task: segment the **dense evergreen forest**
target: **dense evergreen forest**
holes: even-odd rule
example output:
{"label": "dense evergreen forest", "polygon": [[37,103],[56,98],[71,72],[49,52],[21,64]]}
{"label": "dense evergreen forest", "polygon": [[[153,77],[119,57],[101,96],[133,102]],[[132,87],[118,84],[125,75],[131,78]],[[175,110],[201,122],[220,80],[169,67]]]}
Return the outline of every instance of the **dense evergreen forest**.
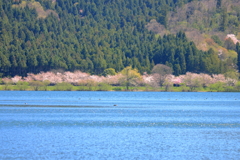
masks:
{"label": "dense evergreen forest", "polygon": [[231,69],[227,62],[219,59],[218,54],[211,49],[205,52],[197,49],[194,43],[188,40],[184,32],[180,31],[176,34],[169,34],[161,37],[150,31],[145,26],[153,19],[167,28],[167,15],[170,11],[174,11],[176,7],[187,3],[194,0],[38,0],[34,1],[10,0],[0,0],[0,73],[4,76],[10,76],[19,75],[24,76],[28,73],[38,73],[42,71],[47,71],[55,69],[61,69],[70,71],[79,70],[93,74],[101,75],[106,68],[113,68],[118,72],[127,66],[131,66],[138,69],[141,73],[145,72],[149,73],[155,64],[165,64],[173,68],[175,75],[184,74],[188,71],[199,73],[223,73]]}

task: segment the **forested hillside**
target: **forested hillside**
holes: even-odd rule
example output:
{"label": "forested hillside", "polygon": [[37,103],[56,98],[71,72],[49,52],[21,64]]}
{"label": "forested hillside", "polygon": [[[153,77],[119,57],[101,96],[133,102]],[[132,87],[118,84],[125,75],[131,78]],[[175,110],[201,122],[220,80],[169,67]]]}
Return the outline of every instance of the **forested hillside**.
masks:
{"label": "forested hillside", "polygon": [[[188,71],[199,73],[224,73],[235,68],[236,59],[220,59],[217,52],[212,49],[205,51],[198,50],[195,44],[187,38],[185,33],[179,29],[171,35],[171,29],[167,30],[169,26],[169,14],[178,11],[177,9],[194,0],[34,0],[29,1],[17,0],[0,0],[0,73],[4,76],[9,76],[20,75],[24,76],[28,73],[37,73],[54,69],[61,69],[70,71],[79,70],[93,74],[102,74],[105,69],[109,68],[113,68],[118,72],[128,65],[138,69],[141,73],[146,72],[150,72],[153,66],[158,63],[165,64],[173,68],[175,75],[184,74]],[[168,34],[160,36],[149,29],[150,20],[154,20],[164,28]],[[236,16],[239,18],[239,12]]]}
{"label": "forested hillside", "polygon": [[[202,50],[206,50],[212,47],[217,50],[222,49],[225,53],[229,52],[220,47],[230,48],[224,43],[227,34],[235,34],[239,40],[240,38],[240,0],[204,0],[196,1],[196,0],[189,3],[176,7],[174,11],[168,12],[167,19],[167,23],[166,27],[162,27],[157,30],[155,28],[155,32],[163,35],[167,31],[170,33],[175,33],[181,30],[185,32],[189,40],[193,40],[197,47]],[[211,39],[215,41],[218,46],[213,46],[211,43]]]}

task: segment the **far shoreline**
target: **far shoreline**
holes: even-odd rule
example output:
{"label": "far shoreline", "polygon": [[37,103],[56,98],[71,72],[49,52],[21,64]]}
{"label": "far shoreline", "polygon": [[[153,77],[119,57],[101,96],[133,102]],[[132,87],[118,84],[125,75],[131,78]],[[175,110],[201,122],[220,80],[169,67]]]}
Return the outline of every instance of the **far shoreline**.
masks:
{"label": "far shoreline", "polygon": [[95,91],[104,92],[117,92],[115,91],[124,92],[240,92],[240,89],[236,87],[237,88],[229,87],[223,87],[215,89],[208,87],[203,88],[203,87],[196,88],[190,89],[192,88],[184,86],[176,87],[167,87],[169,88],[163,87],[151,87],[147,86],[131,87],[130,87],[128,91],[125,86],[113,86],[109,85],[108,88],[98,88],[97,86],[93,87],[81,86],[73,86],[66,88],[64,86],[61,88],[54,86],[38,86],[40,87],[32,86],[25,86],[23,87],[15,85],[0,85],[0,91],[74,91],[72,92],[76,91],[97,92]]}

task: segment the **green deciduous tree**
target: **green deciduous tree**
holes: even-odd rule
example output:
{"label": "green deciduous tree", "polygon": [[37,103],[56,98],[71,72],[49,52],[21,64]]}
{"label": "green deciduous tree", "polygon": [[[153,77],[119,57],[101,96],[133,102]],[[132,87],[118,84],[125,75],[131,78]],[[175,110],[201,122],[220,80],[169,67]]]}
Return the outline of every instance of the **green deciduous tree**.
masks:
{"label": "green deciduous tree", "polygon": [[130,85],[131,86],[135,86],[139,84],[140,81],[141,83],[142,78],[140,74],[137,69],[134,69],[130,66],[129,66],[125,68],[120,72],[122,75],[123,76],[120,81],[122,82],[122,84],[126,86],[126,90],[129,90]]}
{"label": "green deciduous tree", "polygon": [[112,68],[108,68],[104,70],[103,74],[104,76],[111,75],[115,75],[116,73],[115,69]]}

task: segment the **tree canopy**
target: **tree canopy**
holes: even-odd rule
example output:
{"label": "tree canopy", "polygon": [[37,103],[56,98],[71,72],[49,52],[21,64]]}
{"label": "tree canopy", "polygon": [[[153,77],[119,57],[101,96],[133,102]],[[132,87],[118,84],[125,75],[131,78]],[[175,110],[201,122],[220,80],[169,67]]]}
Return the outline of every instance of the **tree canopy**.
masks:
{"label": "tree canopy", "polygon": [[141,76],[137,69],[134,69],[130,66],[129,66],[125,68],[121,71],[121,73],[123,77],[121,78],[122,84],[126,86],[126,90],[130,90],[129,89],[130,86],[134,86],[138,85],[141,80],[142,80],[141,77]]}
{"label": "tree canopy", "polygon": [[150,0],[146,1],[128,0],[117,0],[113,1],[103,0],[69,0],[65,1],[61,0],[53,1],[49,0],[27,1],[18,1],[0,0],[0,72],[5,76],[11,76],[18,75],[25,76],[29,73],[38,73],[42,71],[47,71],[55,69],[60,69],[68,71],[80,70],[87,73],[102,75],[106,69],[111,68],[118,72],[128,66],[135,68],[141,73],[146,72],[150,73],[155,64],[164,64],[172,68],[175,75],[183,74],[187,72],[221,73],[225,72],[224,66],[225,62],[219,61],[217,53],[210,51],[203,52],[197,49],[194,43],[187,39],[185,33],[181,31],[175,34],[170,34],[162,36],[156,35],[145,27],[153,18],[163,26],[167,27],[167,13],[174,10],[176,7],[191,1],[192,0]]}

